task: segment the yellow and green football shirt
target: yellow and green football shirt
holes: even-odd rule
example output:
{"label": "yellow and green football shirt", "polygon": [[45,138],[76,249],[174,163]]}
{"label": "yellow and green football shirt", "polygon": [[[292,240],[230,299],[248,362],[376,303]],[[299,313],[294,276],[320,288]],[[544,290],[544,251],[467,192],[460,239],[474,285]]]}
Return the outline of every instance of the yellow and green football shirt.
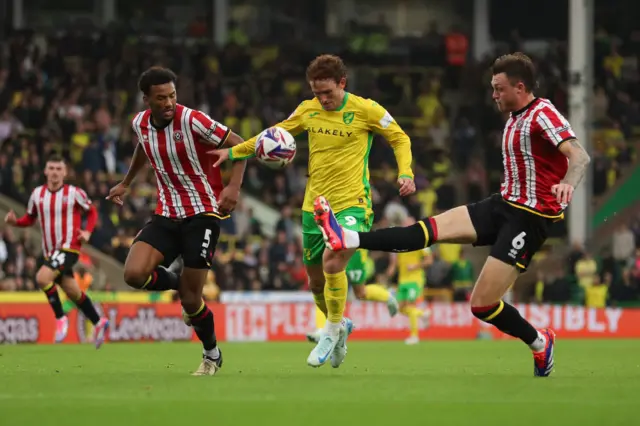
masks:
{"label": "yellow and green football shirt", "polygon": [[422,266],[426,257],[430,256],[431,252],[430,248],[425,248],[425,249],[394,254],[397,256],[398,282],[401,285],[405,283],[416,283],[423,287],[426,281],[426,276],[424,268]]}
{"label": "yellow and green football shirt", "polygon": [[[371,198],[369,178],[368,160],[374,132],[383,135],[392,147],[398,164],[399,177],[413,178],[410,139],[385,109],[374,101],[346,92],[342,105],[334,111],[324,110],[316,98],[302,102],[288,118],[275,125],[288,131],[294,136],[306,131],[309,139],[309,157],[308,172],[309,176],[302,211],[312,212],[314,199],[320,195],[325,196],[336,213],[351,207],[360,207],[367,210],[371,210]],[[256,136],[235,147],[230,150],[230,159],[237,160],[248,158],[255,155]]]}

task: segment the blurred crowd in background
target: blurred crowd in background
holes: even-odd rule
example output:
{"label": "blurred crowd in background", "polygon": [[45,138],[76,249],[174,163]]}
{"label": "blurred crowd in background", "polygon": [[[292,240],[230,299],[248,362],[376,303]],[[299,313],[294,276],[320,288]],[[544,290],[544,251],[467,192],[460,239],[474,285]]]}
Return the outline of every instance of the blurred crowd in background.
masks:
{"label": "blurred crowd in background", "polygon": [[[90,244],[123,262],[135,235],[155,208],[155,181],[150,169],[140,175],[121,209],[103,199],[109,190],[127,170],[133,149],[130,122],[135,113],[145,108],[136,86],[139,74],[151,65],[169,66],[179,75],[178,102],[202,110],[247,139],[288,116],[301,100],[312,96],[303,77],[306,64],[318,53],[295,44],[252,43],[240,28],[233,28],[228,45],[221,49],[209,42],[167,41],[160,38],[131,37],[115,31],[101,31],[94,36],[72,31],[52,36],[28,31],[17,32],[0,44],[0,193],[26,204],[31,190],[43,182],[42,167],[50,152],[62,152],[69,162],[69,180],[85,189],[99,210],[99,221]],[[491,102],[488,68],[497,54],[524,49],[517,31],[512,33],[505,52],[493,52],[482,61],[470,61],[466,36],[456,31],[445,32],[432,23],[419,40],[391,49],[395,41],[383,22],[371,29],[354,22],[340,52],[350,67],[348,89],[383,104],[412,138],[417,193],[403,200],[397,194],[393,152],[380,137],[375,139],[370,159],[376,226],[400,225],[408,217],[431,216],[461,203],[478,200],[499,189],[502,176],[501,138],[504,121]],[[307,150],[304,135],[299,136],[296,162],[278,174],[249,161],[243,188],[246,197],[256,197],[281,214],[273,233],[263,229],[256,213],[242,199],[232,218],[222,223],[223,232],[210,276],[210,285],[222,290],[294,290],[307,288],[298,226],[306,179]],[[635,142],[640,135],[638,60],[640,53],[640,33],[616,35],[601,27],[596,33],[592,155],[593,179],[590,190],[595,200],[615,185],[622,171],[635,162]],[[541,275],[531,300],[561,302],[592,303],[595,289],[607,288],[606,304],[638,299],[640,284],[640,220],[618,229],[610,253],[590,253],[576,246],[564,270]],[[26,241],[21,230],[4,228],[0,240],[1,290],[34,290],[33,277],[40,248]],[[567,114],[567,45],[554,41],[543,55],[533,55],[541,74],[537,95],[551,99],[561,112]],[[436,261],[428,272],[428,287],[469,289],[474,277],[461,246],[451,245],[435,248]],[[385,276],[387,255],[376,254],[371,257],[371,281],[393,283],[393,277]],[[566,237],[566,226],[560,222],[553,236]],[[190,28],[195,38],[203,22]]]}

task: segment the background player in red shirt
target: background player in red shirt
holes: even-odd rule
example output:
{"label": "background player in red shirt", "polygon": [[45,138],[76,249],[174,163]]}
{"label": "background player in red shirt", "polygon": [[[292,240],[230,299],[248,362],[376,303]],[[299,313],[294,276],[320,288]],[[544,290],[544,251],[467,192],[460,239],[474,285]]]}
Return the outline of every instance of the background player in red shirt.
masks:
{"label": "background player in red shirt", "polygon": [[493,63],[492,76],[493,98],[501,112],[510,113],[503,135],[502,151],[505,170],[501,194],[497,194],[477,203],[458,207],[431,218],[425,218],[410,227],[385,229],[367,233],[359,233],[340,228],[328,205],[316,212],[316,220],[324,235],[328,248],[338,250],[357,248],[396,252],[419,250],[436,242],[491,246],[491,251],[476,283],[470,301],[472,313],[482,321],[492,324],[503,332],[520,339],[530,347],[534,355],[534,375],[547,377],[553,369],[554,332],[549,329],[537,330],[519,314],[516,308],[501,300],[521,272],[526,269],[532,257],[542,245],[553,222],[564,219],[563,211],[571,200],[574,188],[581,182],[590,159],[578,141],[570,125],[548,100],[534,97],[533,90],[536,85],[536,70],[530,58],[520,52],[500,57]]}
{"label": "background player in red shirt", "polygon": [[[124,279],[131,287],[153,291],[178,290],[187,323],[192,325],[203,345],[203,360],[195,375],[214,375],[222,365],[222,356],[217,346],[213,314],[204,302],[202,293],[220,232],[219,221],[231,214],[237,202],[246,162],[234,163],[230,182],[223,188],[220,168],[213,168],[214,158],[206,153],[213,148],[235,145],[244,142],[241,138],[200,111],[193,110],[177,103],[176,76],[170,69],[153,67],[143,73],[139,81],[139,88],[149,109],[136,115],[131,125],[138,140],[129,170],[123,181],[111,189],[108,199],[121,205],[122,198],[147,159],[156,173],[158,193],[158,204],[152,219],[140,232],[131,248],[125,263]],[[181,275],[161,265],[170,265],[180,255],[184,266]]]}
{"label": "background player in red shirt", "polygon": [[[36,283],[45,292],[56,317],[56,326],[55,339],[57,343],[63,341],[68,331],[68,320],[64,313],[56,285],[60,285],[70,300],[74,301],[80,310],[94,325],[94,341],[97,349],[103,343],[109,322],[106,318],[100,318],[90,299],[80,288],[73,275],[73,267],[77,263],[82,243],[88,242],[97,220],[97,212],[84,190],[64,183],[66,172],[66,165],[62,157],[52,156],[47,162],[45,168],[46,184],[35,188],[29,199],[26,214],[18,219],[13,211],[9,211],[4,222],[12,226],[25,227],[33,225],[38,221],[43,235],[42,247],[43,251],[42,265],[36,275]],[[82,229],[82,218],[86,212],[86,227]]]}

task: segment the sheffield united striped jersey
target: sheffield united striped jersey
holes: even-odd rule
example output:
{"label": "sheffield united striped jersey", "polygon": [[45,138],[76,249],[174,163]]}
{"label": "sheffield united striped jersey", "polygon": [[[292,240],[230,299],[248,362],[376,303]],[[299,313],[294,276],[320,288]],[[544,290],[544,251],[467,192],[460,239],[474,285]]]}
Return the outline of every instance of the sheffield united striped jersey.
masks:
{"label": "sheffield united striped jersey", "polygon": [[158,202],[155,213],[165,217],[179,219],[203,213],[219,214],[217,199],[223,187],[220,168],[213,169],[214,158],[206,152],[223,144],[231,133],[228,128],[212,119],[202,112],[177,104],[174,119],[164,128],[155,128],[151,122],[151,111],[147,110],[137,114],[133,120],[132,127],[148,158],[155,172],[157,183]]}
{"label": "sheffield united striped jersey", "polygon": [[[82,228],[82,218],[84,213],[94,210],[91,202],[84,190],[72,185],[65,184],[55,192],[50,191],[45,185],[35,188],[29,199],[25,216],[18,220],[18,226],[29,226],[38,220],[43,236],[42,248],[44,257],[50,257],[56,250],[69,250],[80,251],[81,243],[77,235]],[[95,217],[91,226],[87,225],[87,230],[91,231],[95,222]]]}
{"label": "sheffield united striped jersey", "polygon": [[561,216],[567,205],[558,203],[551,191],[552,186],[560,183],[568,169],[568,158],[557,149],[564,142],[576,138],[575,134],[568,122],[548,99],[537,98],[522,110],[512,113],[505,126],[502,141],[502,149],[504,169],[504,178],[500,192],[506,201],[521,206],[545,216],[554,217]]}

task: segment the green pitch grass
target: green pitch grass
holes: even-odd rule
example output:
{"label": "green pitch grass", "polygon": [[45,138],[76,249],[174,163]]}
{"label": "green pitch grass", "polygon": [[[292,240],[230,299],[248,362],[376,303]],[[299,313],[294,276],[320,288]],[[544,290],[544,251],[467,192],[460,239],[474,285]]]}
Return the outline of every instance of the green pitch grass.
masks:
{"label": "green pitch grass", "polygon": [[640,341],[559,341],[556,354],[556,372],[549,378],[533,378],[532,359],[526,348],[514,341],[426,342],[410,348],[399,342],[349,344],[349,356],[340,369],[332,369],[328,364],[319,369],[308,368],[305,362],[312,345],[304,343],[223,344],[225,362],[222,372],[216,377],[193,377],[189,374],[199,365],[200,349],[196,344],[159,343],[155,344],[107,344],[98,352],[90,346],[0,346],[0,426],[116,426],[135,425],[148,426],[211,425],[219,426],[412,425],[489,425],[502,426],[555,425],[606,426],[638,424],[640,388]]}

